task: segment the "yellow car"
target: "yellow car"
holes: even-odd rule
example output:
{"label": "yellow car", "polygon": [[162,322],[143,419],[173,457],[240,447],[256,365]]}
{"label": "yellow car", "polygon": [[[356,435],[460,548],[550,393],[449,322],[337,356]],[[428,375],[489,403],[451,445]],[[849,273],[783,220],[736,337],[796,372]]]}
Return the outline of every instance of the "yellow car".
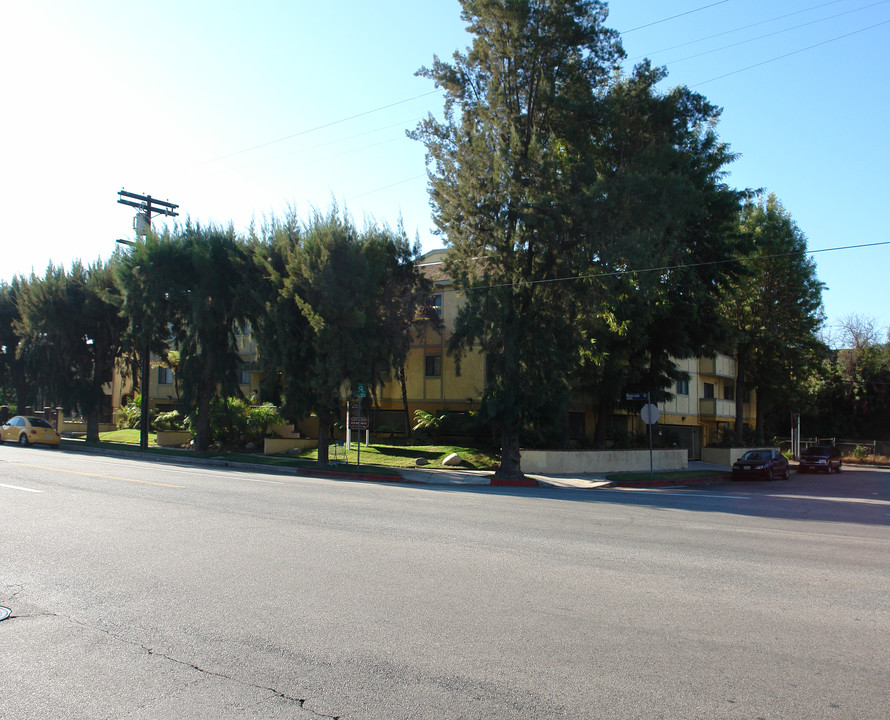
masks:
{"label": "yellow car", "polygon": [[58,447],[61,442],[61,438],[54,428],[45,420],[41,418],[24,416],[14,416],[0,427],[0,442],[16,442],[22,446],[41,444],[52,445]]}

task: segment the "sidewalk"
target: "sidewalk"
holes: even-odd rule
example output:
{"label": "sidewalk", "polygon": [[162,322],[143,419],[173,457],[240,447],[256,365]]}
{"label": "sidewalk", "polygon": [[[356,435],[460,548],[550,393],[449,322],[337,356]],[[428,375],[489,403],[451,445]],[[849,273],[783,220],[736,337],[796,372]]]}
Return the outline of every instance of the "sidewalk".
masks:
{"label": "sidewalk", "polygon": [[[641,480],[623,483],[619,480],[607,480],[603,473],[588,473],[576,475],[542,474],[526,474],[528,478],[536,482],[539,487],[548,487],[570,489],[594,489],[618,486],[641,487],[652,487],[681,486],[719,482],[723,477],[731,474],[731,468],[699,461],[690,461],[688,468],[691,474],[700,471],[713,471],[713,475],[701,477],[675,478],[668,480],[659,480],[656,472],[652,481]],[[422,484],[443,485],[491,485],[492,472],[455,469],[401,469],[400,473],[406,481]]]}
{"label": "sidewalk", "polygon": [[[85,445],[78,447],[66,443],[62,448],[75,452],[82,452],[152,461],[227,468],[272,474],[319,477],[359,481],[409,483],[445,486],[481,486],[546,487],[561,489],[593,489],[615,487],[677,487],[718,482],[731,473],[731,468],[692,460],[688,466],[691,477],[659,480],[659,473],[655,473],[653,480],[636,480],[625,482],[618,479],[607,480],[603,473],[588,473],[571,475],[549,474],[527,474],[528,481],[515,483],[492,483],[493,471],[470,470],[458,468],[385,468],[395,474],[380,473],[378,466],[369,466],[361,472],[345,471],[335,464],[325,468],[305,467],[295,468],[227,460],[223,458],[198,458],[186,453],[179,455],[165,455],[132,451],[125,452]],[[713,471],[713,475],[698,478],[691,474],[702,470]]]}

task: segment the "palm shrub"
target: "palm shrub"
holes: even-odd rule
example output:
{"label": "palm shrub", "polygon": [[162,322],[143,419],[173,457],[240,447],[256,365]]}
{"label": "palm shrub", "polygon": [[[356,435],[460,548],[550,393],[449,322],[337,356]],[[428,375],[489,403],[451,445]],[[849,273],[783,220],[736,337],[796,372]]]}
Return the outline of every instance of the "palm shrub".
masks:
{"label": "palm shrub", "polygon": [[268,433],[270,426],[284,422],[277,408],[270,404],[259,406],[252,406],[243,398],[230,397],[214,399],[210,407],[210,418],[211,436],[214,441],[224,446],[237,447],[262,440]]}

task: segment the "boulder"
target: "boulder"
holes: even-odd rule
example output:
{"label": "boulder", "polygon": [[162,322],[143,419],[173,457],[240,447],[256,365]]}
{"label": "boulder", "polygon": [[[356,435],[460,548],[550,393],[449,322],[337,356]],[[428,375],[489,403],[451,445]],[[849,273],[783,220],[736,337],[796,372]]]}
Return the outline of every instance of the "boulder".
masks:
{"label": "boulder", "polygon": [[463,461],[459,454],[455,453],[451,453],[442,460],[442,464],[446,466],[457,466],[462,465]]}
{"label": "boulder", "polygon": [[426,458],[419,458],[415,460],[415,465],[418,466],[424,466],[430,463],[429,462]]}

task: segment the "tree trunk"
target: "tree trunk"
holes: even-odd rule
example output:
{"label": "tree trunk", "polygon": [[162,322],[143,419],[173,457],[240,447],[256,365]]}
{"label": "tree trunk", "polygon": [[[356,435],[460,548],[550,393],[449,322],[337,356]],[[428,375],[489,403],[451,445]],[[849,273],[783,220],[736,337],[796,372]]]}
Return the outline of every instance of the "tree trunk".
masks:
{"label": "tree trunk", "polygon": [[744,442],[744,398],[746,387],[745,374],[747,370],[747,356],[748,352],[746,347],[739,347],[737,351],[736,364],[737,370],[735,390],[735,438],[737,443],[742,446]]}
{"label": "tree trunk", "polygon": [[494,476],[495,481],[513,481],[525,479],[521,466],[520,445],[518,427],[516,423],[511,423],[511,425],[503,427],[501,435],[501,461],[499,467]]}
{"label": "tree trunk", "polygon": [[767,409],[767,405],[765,396],[762,398],[759,391],[757,399],[756,422],[756,440],[757,444],[761,445],[765,444],[765,426],[764,421]]}
{"label": "tree trunk", "polygon": [[317,464],[320,466],[327,466],[329,462],[330,421],[331,417],[330,411],[326,409],[318,411],[318,443]]}
{"label": "tree trunk", "polygon": [[411,421],[409,410],[407,390],[406,375],[404,364],[400,364],[397,369],[397,377],[400,387],[403,407],[406,425],[406,432],[409,437],[413,437],[413,425]]}
{"label": "tree trunk", "polygon": [[211,397],[210,393],[202,389],[198,399],[198,408],[196,428],[195,447],[195,452],[205,452],[209,449],[211,432],[210,423],[210,403]]}
{"label": "tree trunk", "polygon": [[87,422],[86,443],[99,443],[99,416],[100,412],[98,408],[95,408],[87,413],[86,418]]}
{"label": "tree trunk", "polygon": [[599,398],[597,405],[597,409],[596,422],[594,434],[594,446],[599,449],[605,449],[606,445],[610,407],[610,401],[604,396]]}

